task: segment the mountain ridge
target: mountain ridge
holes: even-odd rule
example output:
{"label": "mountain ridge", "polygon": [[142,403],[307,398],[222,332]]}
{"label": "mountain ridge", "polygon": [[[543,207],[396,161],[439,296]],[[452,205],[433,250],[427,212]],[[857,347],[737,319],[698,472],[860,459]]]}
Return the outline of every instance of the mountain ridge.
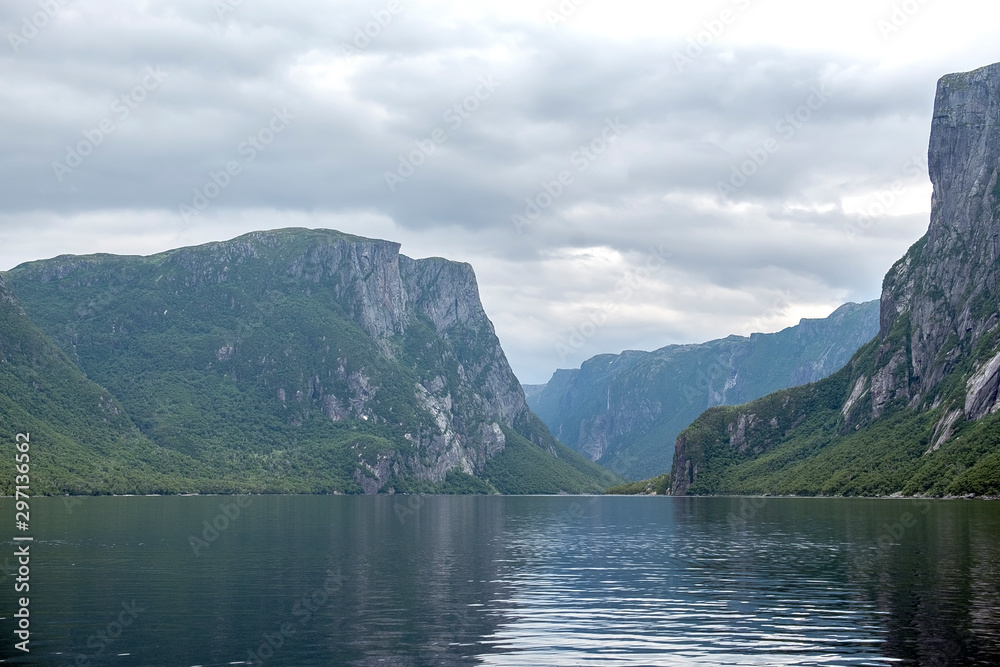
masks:
{"label": "mountain ridge", "polygon": [[651,352],[627,350],[619,354],[600,354],[584,362],[579,369],[557,370],[547,385],[525,393],[529,404],[562,442],[626,477],[642,478],[669,471],[676,436],[708,407],[745,402],[781,388],[817,380],[839,369],[859,347],[875,336],[879,328],[879,302],[843,305],[826,318],[804,318],[796,325],[771,334],[732,335],[703,343],[666,346]]}

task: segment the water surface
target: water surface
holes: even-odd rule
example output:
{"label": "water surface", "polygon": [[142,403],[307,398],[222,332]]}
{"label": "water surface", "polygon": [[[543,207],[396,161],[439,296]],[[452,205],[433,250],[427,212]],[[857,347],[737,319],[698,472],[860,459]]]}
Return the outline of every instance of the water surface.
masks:
{"label": "water surface", "polygon": [[[0,572],[1,657],[10,664],[208,666],[232,664],[392,666],[485,665],[1000,665],[1000,503],[973,501],[599,497],[263,497],[244,498],[242,509],[225,497],[147,497],[32,500],[31,659],[12,649],[13,579]],[[11,527],[15,518],[4,501],[0,522]]]}

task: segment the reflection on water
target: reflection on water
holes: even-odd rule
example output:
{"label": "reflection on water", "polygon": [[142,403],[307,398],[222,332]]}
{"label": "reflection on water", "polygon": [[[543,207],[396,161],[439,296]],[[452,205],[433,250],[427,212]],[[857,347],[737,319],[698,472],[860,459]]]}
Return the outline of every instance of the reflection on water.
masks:
{"label": "reflection on water", "polygon": [[[493,665],[1000,665],[1000,503],[900,500],[563,497],[255,497],[237,515],[226,497],[87,498],[74,505],[57,498],[32,500],[34,534],[31,578],[32,652],[29,660],[11,648],[13,580],[0,571],[1,656],[10,664],[209,665],[235,664],[392,666]],[[5,505],[0,521],[12,525]]]}
{"label": "reflection on water", "polygon": [[800,526],[780,520],[781,512],[769,515],[767,506],[757,507],[752,521],[743,520],[730,500],[625,498],[597,500],[576,521],[550,526],[539,516],[520,516],[508,539],[508,552],[524,555],[501,578],[514,584],[515,593],[497,606],[500,627],[487,642],[503,652],[479,658],[486,665],[554,665],[887,664],[881,651],[880,615],[873,601],[867,601],[842,580],[846,556],[844,546],[807,523]]}

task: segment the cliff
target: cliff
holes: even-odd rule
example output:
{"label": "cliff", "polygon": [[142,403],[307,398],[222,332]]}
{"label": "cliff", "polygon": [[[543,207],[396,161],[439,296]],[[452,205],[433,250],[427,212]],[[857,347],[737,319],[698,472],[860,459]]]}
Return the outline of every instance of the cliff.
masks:
{"label": "cliff", "polygon": [[995,494],[1000,492],[1000,424],[994,414],[1000,409],[1000,321],[997,285],[1000,251],[1000,63],[971,72],[942,77],[937,88],[928,155],[933,192],[929,230],[886,274],[881,301],[881,324],[878,337],[859,351],[845,368],[830,379],[735,408],[707,412],[677,439],[672,493],[756,492],[846,494]]}
{"label": "cliff", "polygon": [[399,244],[323,230],[293,229],[252,233],[230,241],[174,250],[149,257],[67,256],[21,265],[6,274],[29,316],[88,377],[112,393],[145,437],[163,450],[181,454],[206,466],[225,489],[327,493],[424,491],[523,492],[599,491],[614,477],[558,443],[530,410],[481,303],[471,266],[440,259],[413,260],[399,254]]}

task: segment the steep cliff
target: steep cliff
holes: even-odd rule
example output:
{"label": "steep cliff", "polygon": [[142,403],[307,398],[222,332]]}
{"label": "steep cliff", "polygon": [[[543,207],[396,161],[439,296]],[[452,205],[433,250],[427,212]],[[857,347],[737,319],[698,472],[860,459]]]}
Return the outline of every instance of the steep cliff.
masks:
{"label": "steep cliff", "polygon": [[734,336],[697,345],[673,345],[651,352],[628,351],[618,355],[601,355],[584,362],[580,369],[556,371],[547,385],[528,394],[528,403],[560,441],[625,477],[639,479],[669,471],[678,434],[708,407],[743,403],[777,390],[818,380],[841,368],[861,346],[871,340],[879,331],[879,304],[875,301],[862,304],[846,304],[824,319],[803,319],[800,324],[772,334],[753,334],[749,337]]}
{"label": "steep cliff", "polygon": [[21,265],[6,275],[30,316],[89,377],[114,394],[145,436],[161,448],[182,454],[208,467],[218,479],[246,490],[309,492],[479,491],[528,492],[597,491],[614,477],[556,442],[529,408],[481,304],[472,267],[441,259],[413,260],[399,254],[399,244],[327,231],[297,229],[251,233],[230,241],[176,250],[149,257],[67,256]]}
{"label": "steep cliff", "polygon": [[1000,63],[973,72],[946,76],[938,83],[928,156],[933,192],[929,230],[885,276],[881,301],[881,325],[878,337],[859,351],[844,370],[818,384],[772,395],[743,407],[708,411],[676,440],[673,493],[725,492],[997,494],[1000,490],[1000,423],[996,417],[1000,384],[1000,294],[997,290],[1000,239]]}

